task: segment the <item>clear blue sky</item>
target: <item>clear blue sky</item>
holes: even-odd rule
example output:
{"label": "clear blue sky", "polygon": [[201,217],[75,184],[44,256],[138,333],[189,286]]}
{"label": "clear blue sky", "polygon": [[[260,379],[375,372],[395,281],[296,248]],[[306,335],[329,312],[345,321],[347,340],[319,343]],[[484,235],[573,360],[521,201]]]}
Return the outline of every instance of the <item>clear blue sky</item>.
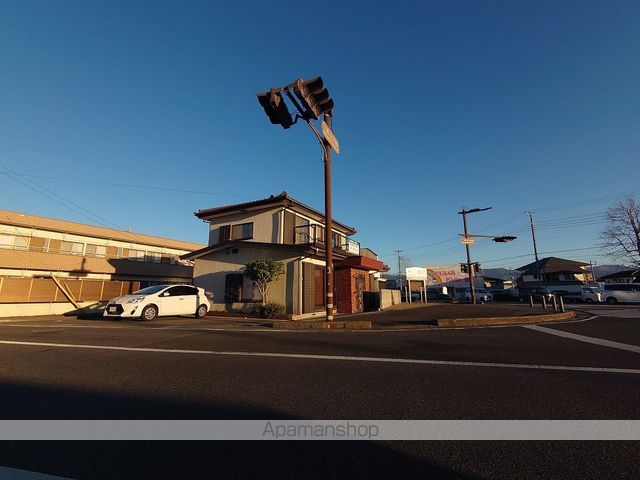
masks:
{"label": "clear blue sky", "polygon": [[[461,230],[460,208],[493,206],[493,210],[468,217],[472,233],[517,234],[518,240],[509,244],[481,243],[474,248],[474,259],[483,262],[532,253],[524,210],[537,210],[540,251],[576,250],[555,255],[606,263],[594,247],[605,208],[622,193],[639,190],[640,110],[640,5],[639,1],[595,2],[310,2],[76,1],[0,1],[0,172],[0,208],[90,223],[107,223],[140,232],[206,243],[208,228],[191,214],[199,209],[265,197],[285,190],[307,204],[323,209],[323,184],[319,145],[303,123],[288,130],[270,124],[256,100],[255,92],[322,74],[336,104],[334,126],[343,153],[334,156],[334,216],[359,230],[355,238],[394,265],[393,250],[404,249],[415,265],[462,262],[465,249],[454,239]],[[531,260],[529,256],[483,264],[517,267]],[[48,197],[33,190],[44,186]]]}

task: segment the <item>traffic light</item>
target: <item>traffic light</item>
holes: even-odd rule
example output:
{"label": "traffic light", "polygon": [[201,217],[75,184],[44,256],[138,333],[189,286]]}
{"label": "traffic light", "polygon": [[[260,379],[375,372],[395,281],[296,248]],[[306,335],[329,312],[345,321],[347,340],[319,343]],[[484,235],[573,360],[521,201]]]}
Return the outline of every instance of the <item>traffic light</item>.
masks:
{"label": "traffic light", "polygon": [[495,237],[494,236],[493,241],[499,243],[504,243],[512,241],[518,238],[514,236],[501,236],[499,237]]}
{"label": "traffic light", "polygon": [[479,273],[481,269],[481,265],[478,263],[474,263],[474,271],[475,273]]}
{"label": "traffic light", "polygon": [[460,265],[462,274],[463,273],[469,273],[468,266],[466,263],[461,263]]}
{"label": "traffic light", "polygon": [[293,85],[294,92],[300,101],[302,106],[305,111],[304,113],[307,118],[312,118],[316,120],[323,114],[331,111],[334,107],[334,102],[329,96],[328,90],[323,85],[322,77],[318,77],[307,81],[300,79],[296,80]]}
{"label": "traffic light", "polygon": [[273,89],[268,92],[262,93],[258,93],[257,96],[260,104],[262,105],[272,124],[278,124],[287,129],[293,124],[293,120],[286,104],[280,92],[277,92]]}

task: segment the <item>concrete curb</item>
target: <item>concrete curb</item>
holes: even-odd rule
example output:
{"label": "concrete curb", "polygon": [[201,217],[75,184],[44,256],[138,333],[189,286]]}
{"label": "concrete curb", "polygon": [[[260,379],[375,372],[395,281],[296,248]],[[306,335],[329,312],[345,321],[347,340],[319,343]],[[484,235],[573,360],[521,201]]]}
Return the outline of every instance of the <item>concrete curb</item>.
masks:
{"label": "concrete curb", "polygon": [[328,322],[323,319],[317,320],[297,320],[293,321],[287,320],[274,320],[271,325],[274,329],[290,330],[309,329],[347,329],[352,330],[371,329],[372,325],[371,321],[363,320],[352,320],[334,321]]}
{"label": "concrete curb", "polygon": [[437,324],[438,327],[458,327],[481,326],[497,325],[518,324],[536,323],[558,321],[563,321],[575,318],[577,312],[573,311],[569,311],[562,313],[535,315],[519,316],[495,317],[478,317],[460,318],[438,319]]}

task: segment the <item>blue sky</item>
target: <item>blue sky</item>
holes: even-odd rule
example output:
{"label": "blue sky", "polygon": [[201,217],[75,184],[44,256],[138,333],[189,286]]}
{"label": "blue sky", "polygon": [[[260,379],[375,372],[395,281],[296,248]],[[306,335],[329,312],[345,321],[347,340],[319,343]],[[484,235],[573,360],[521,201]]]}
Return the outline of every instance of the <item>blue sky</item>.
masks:
{"label": "blue sky", "polygon": [[493,206],[493,210],[468,217],[472,233],[515,234],[520,238],[509,244],[480,243],[473,248],[474,259],[490,266],[517,267],[529,261],[532,248],[525,209],[537,211],[539,251],[586,261],[608,262],[595,247],[604,209],[616,199],[640,192],[638,162],[640,141],[640,4],[636,2],[198,2],[188,1],[37,2],[0,0],[0,208],[83,222],[130,228],[134,231],[206,243],[208,228],[191,214],[198,209],[261,198],[284,191],[307,204],[323,209],[323,182],[320,149],[310,130],[302,123],[288,130],[269,124],[254,93],[321,74],[335,101],[334,130],[343,150],[333,161],[334,216],[359,230],[356,239],[394,265],[394,251],[401,248],[416,266],[452,263],[464,260],[464,249],[455,238],[461,231],[460,207]]}

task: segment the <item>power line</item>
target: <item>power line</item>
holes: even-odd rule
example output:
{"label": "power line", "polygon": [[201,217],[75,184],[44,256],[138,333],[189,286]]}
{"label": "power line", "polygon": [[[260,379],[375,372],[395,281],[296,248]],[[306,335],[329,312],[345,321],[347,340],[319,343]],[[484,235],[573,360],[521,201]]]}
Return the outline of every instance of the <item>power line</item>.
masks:
{"label": "power line", "polygon": [[[14,172],[14,174],[24,177],[68,181],[72,182],[89,183],[121,187],[144,189],[173,192],[205,195],[225,197],[248,198],[248,196],[243,195],[194,190],[179,188],[160,186],[146,185],[132,184],[103,181],[87,179],[82,179],[67,177],[50,176],[25,174],[19,174]],[[6,175],[9,175],[4,172],[0,172]]]}

